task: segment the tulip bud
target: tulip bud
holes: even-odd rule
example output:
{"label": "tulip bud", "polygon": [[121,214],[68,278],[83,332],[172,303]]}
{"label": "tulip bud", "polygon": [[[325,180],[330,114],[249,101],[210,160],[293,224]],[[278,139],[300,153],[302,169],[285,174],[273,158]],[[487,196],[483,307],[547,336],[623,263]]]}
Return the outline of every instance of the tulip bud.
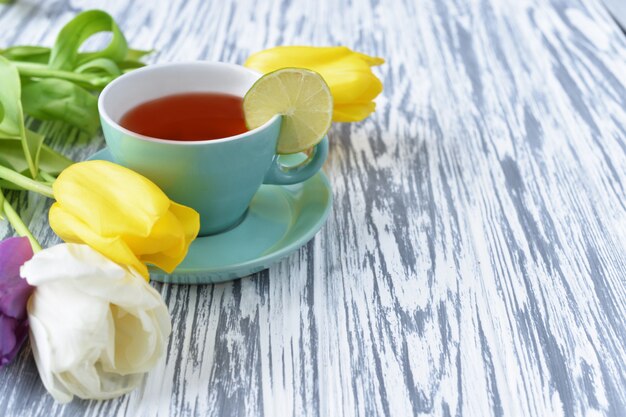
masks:
{"label": "tulip bud", "polygon": [[376,110],[374,100],[381,92],[384,86],[372,71],[370,67],[384,64],[384,59],[355,52],[346,47],[281,46],[264,50],[251,55],[244,65],[263,73],[268,73],[281,68],[294,67],[310,69],[320,74],[328,85],[333,96],[334,107],[333,121],[340,122],[354,122],[363,120]]}
{"label": "tulip bud", "polygon": [[154,367],[163,355],[171,330],[168,310],[159,293],[138,274],[111,261],[87,245],[75,244],[60,244],[39,252],[21,268],[22,274],[35,289],[28,303],[31,343],[38,370],[45,387],[58,402],[69,402],[75,395],[84,399],[108,399],[124,394],[140,384],[145,373]]}
{"label": "tulip bud", "polygon": [[115,262],[133,268],[148,280],[147,263],[155,265],[169,273],[183,260],[192,241],[196,238],[200,226],[199,215],[195,210],[173,202],[152,182],[134,171],[108,161],[88,161],[74,164],[62,172],[53,185],[54,196],[56,200],[49,212],[50,227],[65,241],[71,243],[85,243]]}
{"label": "tulip bud", "polygon": [[32,248],[27,238],[23,237],[13,237],[0,243],[0,367],[10,363],[15,357],[28,335],[28,324],[26,310],[26,305],[33,289],[19,274],[19,267],[33,256]]}

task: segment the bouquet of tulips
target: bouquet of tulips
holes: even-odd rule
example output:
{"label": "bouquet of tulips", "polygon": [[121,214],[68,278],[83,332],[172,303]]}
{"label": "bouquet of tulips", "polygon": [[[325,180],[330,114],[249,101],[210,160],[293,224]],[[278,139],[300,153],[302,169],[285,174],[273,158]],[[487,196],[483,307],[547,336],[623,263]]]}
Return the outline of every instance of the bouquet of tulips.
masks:
{"label": "bouquet of tulips", "polygon": [[[156,185],[132,171],[115,164],[103,161],[89,161],[71,165],[55,180],[52,188],[55,201],[49,212],[50,227],[66,242],[42,250],[32,237],[17,237],[4,240],[0,246],[0,352],[3,366],[13,358],[26,338],[29,324],[31,345],[40,375],[48,391],[60,402],[70,401],[75,394],[83,398],[104,399],[114,397],[133,389],[161,356],[171,331],[168,310],[159,293],[148,284],[148,262],[170,272],[183,260],[191,243],[199,231],[199,215],[193,210],[170,201]],[[5,199],[4,211],[18,233],[26,228]]]}
{"label": "bouquet of tulips", "polygon": [[[134,388],[162,355],[171,330],[168,310],[159,293],[149,285],[148,263],[170,272],[183,260],[191,243],[199,232],[199,216],[194,210],[174,203],[152,182],[132,171],[110,162],[95,161],[75,163],[43,144],[45,137],[25,126],[25,114],[41,120],[62,121],[91,135],[99,129],[96,94],[114,78],[143,64],[137,60],[147,52],[130,49],[117,25],[107,13],[94,10],[79,14],[62,29],[53,47],[15,46],[0,51],[0,217],[6,218],[20,237],[9,238],[0,243],[0,366],[6,365],[14,358],[29,335],[36,364],[45,387],[60,402],[68,402],[74,397],[104,399],[120,395]],[[50,227],[66,242],[43,250],[4,194],[3,188],[38,193],[56,200],[49,212]],[[86,38],[103,30],[111,31],[112,39],[106,48],[93,52],[78,52]]]}
{"label": "bouquet of tulips", "polygon": [[[199,230],[199,214],[192,209],[173,202],[151,181],[124,167],[105,161],[73,162],[44,144],[44,137],[26,127],[24,114],[40,120],[61,121],[93,135],[98,129],[98,119],[95,94],[114,78],[143,64],[138,60],[149,51],[130,50],[122,33],[111,17],[103,11],[94,10],[80,13],[62,29],[53,48],[18,46],[0,50],[0,217],[9,221],[18,236],[0,242],[0,368],[12,361],[28,337],[39,373],[46,388],[58,402],[68,402],[75,396],[86,399],[106,399],[121,395],[135,388],[163,354],[171,329],[168,311],[159,293],[150,286],[148,264],[171,273],[185,257]],[[268,72],[285,67],[304,67],[320,72],[334,94],[334,121],[359,121],[374,111],[374,99],[383,89],[369,67],[383,63],[382,59],[361,54],[344,47],[279,47],[253,54],[244,65],[262,72]],[[2,192],[2,188],[41,194],[55,200],[48,213],[50,227],[65,243],[43,249]],[[113,34],[108,46],[97,52],[78,52],[86,38],[104,29]]]}

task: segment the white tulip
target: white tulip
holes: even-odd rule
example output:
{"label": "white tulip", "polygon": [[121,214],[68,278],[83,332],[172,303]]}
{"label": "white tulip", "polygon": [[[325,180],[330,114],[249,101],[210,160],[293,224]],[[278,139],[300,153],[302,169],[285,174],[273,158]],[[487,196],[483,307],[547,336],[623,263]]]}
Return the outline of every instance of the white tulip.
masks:
{"label": "white tulip", "polygon": [[75,244],[60,244],[38,253],[21,268],[21,275],[36,288],[28,303],[31,344],[39,373],[46,388],[56,400],[63,403],[71,401],[74,395],[84,399],[108,399],[127,393],[141,383],[144,374],[156,365],[164,352],[171,330],[169,313],[159,293],[150,286],[140,274],[116,264],[87,245]]}

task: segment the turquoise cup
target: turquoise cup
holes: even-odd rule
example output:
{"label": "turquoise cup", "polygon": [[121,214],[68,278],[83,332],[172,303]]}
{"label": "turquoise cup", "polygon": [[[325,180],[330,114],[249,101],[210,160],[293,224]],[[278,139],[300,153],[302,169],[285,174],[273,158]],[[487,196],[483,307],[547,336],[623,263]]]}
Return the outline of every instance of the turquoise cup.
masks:
{"label": "turquoise cup", "polygon": [[319,171],[326,159],[328,151],[328,141],[326,137],[316,146],[308,159],[297,166],[283,166],[276,151],[277,141],[281,126],[281,116],[276,116],[260,127],[242,134],[222,139],[185,142],[147,137],[128,130],[119,125],[119,121],[126,112],[144,102],[169,95],[192,92],[214,92],[243,96],[261,74],[238,65],[206,62],[192,62],[151,65],[128,73],[116,79],[105,88],[99,98],[98,106],[105,139],[112,156],[116,162],[137,172],[153,181],[174,201],[191,207],[200,213],[201,221],[200,235],[216,234],[234,227],[242,220],[253,197],[262,184],[287,185],[305,181]]}

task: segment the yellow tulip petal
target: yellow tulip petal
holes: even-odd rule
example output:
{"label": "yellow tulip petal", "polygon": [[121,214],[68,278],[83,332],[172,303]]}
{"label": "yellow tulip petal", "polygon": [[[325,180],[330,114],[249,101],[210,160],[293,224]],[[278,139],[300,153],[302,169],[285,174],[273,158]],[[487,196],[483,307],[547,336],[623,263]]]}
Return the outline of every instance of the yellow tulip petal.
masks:
{"label": "yellow tulip petal", "polygon": [[368,102],[364,103],[357,103],[335,106],[333,117],[333,121],[338,122],[357,122],[362,120],[366,118],[375,111],[376,104],[373,102]]}
{"label": "yellow tulip petal", "polygon": [[383,90],[382,82],[372,73],[368,70],[353,71],[349,70],[333,69],[332,73],[328,72],[327,78],[332,81],[327,81],[333,95],[334,104],[344,104],[356,101],[371,101],[377,97]]}
{"label": "yellow tulip petal", "polygon": [[191,243],[197,236],[199,232],[200,224],[200,218],[199,213],[192,209],[186,206],[173,202],[172,202],[170,207],[170,211],[179,219],[184,229],[184,233],[187,244]]}
{"label": "yellow tulip petal", "polygon": [[198,213],[194,210],[182,205],[172,202],[170,211],[184,229],[184,232],[180,240],[168,250],[152,254],[142,256],[142,260],[148,263],[152,263],[170,274],[175,268],[187,255],[191,242],[196,238],[199,231],[200,223],[200,218]]}
{"label": "yellow tulip petal", "polygon": [[65,241],[69,243],[85,243],[111,260],[121,265],[131,266],[138,272],[148,280],[149,276],[148,270],[145,264],[141,262],[124,241],[119,236],[111,237],[102,236],[96,233],[87,225],[79,219],[63,209],[58,203],[54,203],[50,209],[49,214],[49,223],[54,232]]}
{"label": "yellow tulip petal", "polygon": [[322,63],[331,62],[346,56],[351,53],[350,49],[346,47],[321,47],[299,46],[280,46],[261,51],[254,54],[249,57],[243,65],[265,73],[273,71],[281,68],[298,66],[308,68]]}
{"label": "yellow tulip petal", "polygon": [[356,52],[352,52],[357,55],[370,66],[377,66],[381,65],[385,63],[385,61],[383,58],[371,56],[364,54]]}
{"label": "yellow tulip petal", "polygon": [[[179,263],[183,260],[187,253],[190,243],[196,236],[198,229],[193,226],[194,221],[184,223],[185,220],[178,218],[175,212],[176,208],[173,204],[170,211],[156,223],[149,238],[144,238],[138,239],[128,238],[129,243],[134,252],[140,254],[140,259],[145,262],[153,264],[167,272],[172,272]],[[199,215],[194,211],[185,207],[183,207],[187,210],[192,212],[197,218],[198,227],[199,229]],[[188,230],[184,230],[186,225]],[[171,233],[175,231],[178,233]]]}
{"label": "yellow tulip petal", "polygon": [[144,177],[124,167],[105,161],[88,161],[75,164],[63,171],[53,185],[54,198],[67,210],[86,224],[97,234],[107,236],[130,233],[148,236],[155,222],[169,209],[170,201],[158,187]]}
{"label": "yellow tulip petal", "polygon": [[179,241],[184,242],[181,231],[182,226],[176,217],[168,211],[157,220],[148,236],[132,235],[126,235],[125,239],[132,251],[140,257],[143,255],[155,253],[168,250]]}
{"label": "yellow tulip petal", "polygon": [[384,63],[384,59],[356,52],[344,46],[334,47],[290,46],[280,46],[261,51],[251,55],[244,64],[244,66],[255,69],[264,73],[291,66],[320,66],[334,63],[347,57],[356,57],[370,66],[380,65]]}

